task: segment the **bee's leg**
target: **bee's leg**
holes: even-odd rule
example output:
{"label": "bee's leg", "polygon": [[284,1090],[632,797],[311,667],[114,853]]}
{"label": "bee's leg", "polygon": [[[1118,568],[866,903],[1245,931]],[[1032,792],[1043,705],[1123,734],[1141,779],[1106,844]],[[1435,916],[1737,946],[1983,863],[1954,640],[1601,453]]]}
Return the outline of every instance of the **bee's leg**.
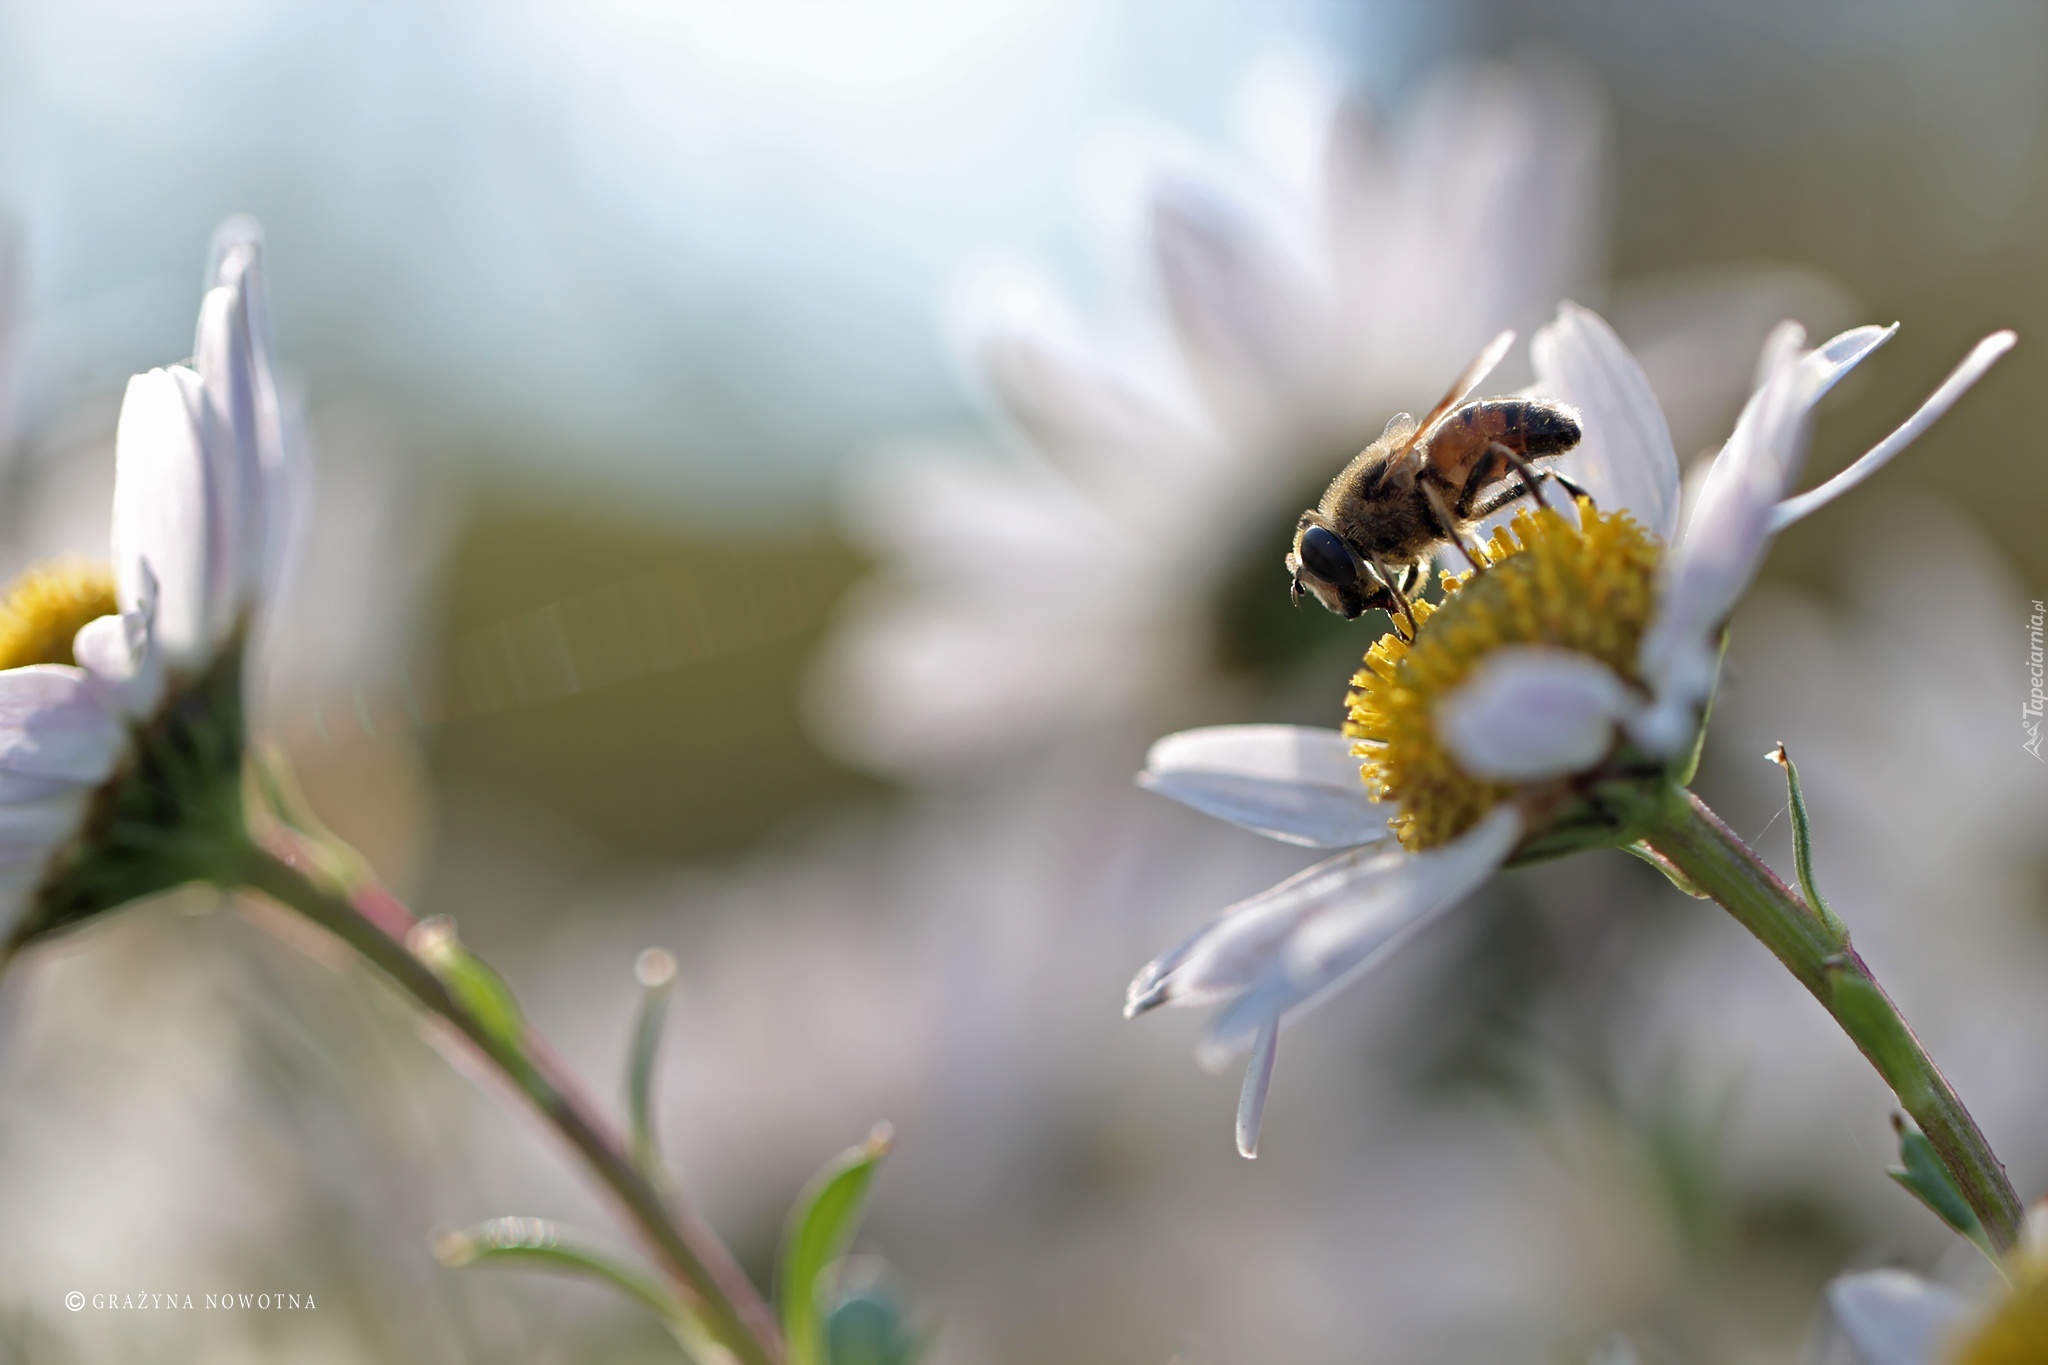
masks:
{"label": "bee's leg", "polygon": [[1528,496],[1528,490],[1518,484],[1503,489],[1472,509],[1469,515],[1471,520],[1482,520],[1500,511],[1511,504]]}
{"label": "bee's leg", "polygon": [[1442,532],[1458,549],[1475,572],[1485,567],[1467,544],[1459,528],[1459,522],[1441,491],[1434,482],[1426,478],[1419,481],[1426,498],[1436,517]]}
{"label": "bee's leg", "polygon": [[[1503,442],[1495,441],[1489,444],[1484,461],[1475,469],[1475,473],[1486,472],[1503,464],[1511,467],[1520,480],[1522,489],[1539,508],[1546,506],[1538,481],[1542,474],[1525,458]],[[1473,483],[1467,483],[1467,499],[1475,497],[1479,488]],[[1466,516],[1473,514],[1467,509]]]}
{"label": "bee's leg", "polygon": [[1367,560],[1374,574],[1392,597],[1400,615],[1394,619],[1398,629],[1400,617],[1406,617],[1407,627],[1404,633],[1406,639],[1412,642],[1416,637],[1419,624],[1409,597],[1397,580],[1397,576],[1375,556]]}
{"label": "bee's leg", "polygon": [[1403,571],[1400,590],[1411,597],[1418,597],[1427,588],[1428,574],[1431,560],[1427,558],[1411,565]]}
{"label": "bee's leg", "polygon": [[1543,470],[1543,474],[1563,487],[1575,498],[1583,499],[1589,503],[1594,503],[1592,496],[1582,485],[1554,470]]}
{"label": "bee's leg", "polygon": [[1537,479],[1547,479],[1555,482],[1575,498],[1584,498],[1591,503],[1592,497],[1581,485],[1553,468],[1537,468],[1521,455],[1501,443],[1494,443],[1491,449],[1511,463],[1522,482],[1523,490],[1541,506],[1548,504],[1539,493]]}

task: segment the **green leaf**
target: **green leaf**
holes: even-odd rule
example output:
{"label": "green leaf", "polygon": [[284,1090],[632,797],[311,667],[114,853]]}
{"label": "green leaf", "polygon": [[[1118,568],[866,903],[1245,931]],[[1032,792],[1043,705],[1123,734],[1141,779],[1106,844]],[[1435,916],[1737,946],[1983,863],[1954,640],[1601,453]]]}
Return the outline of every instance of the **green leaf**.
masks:
{"label": "green leaf", "polygon": [[650,1310],[662,1321],[695,1365],[731,1365],[732,1355],[712,1338],[694,1313],[653,1276],[546,1220],[505,1216],[459,1232],[445,1232],[437,1236],[432,1247],[438,1259],[450,1267],[481,1265],[539,1269],[607,1284]]}
{"label": "green leaf", "polygon": [[636,960],[635,973],[644,990],[635,1026],[626,1080],[626,1094],[633,1158],[641,1173],[659,1189],[671,1184],[654,1131],[652,1094],[656,1060],[676,977],[675,957],[660,948],[646,948]]}
{"label": "green leaf", "polygon": [[1788,806],[1791,813],[1797,878],[1803,897],[1841,944],[1846,945],[1849,937],[1846,927],[1827,904],[1819,892],[1813,865],[1810,821],[1797,771],[1784,744],[1780,742],[1766,757],[1784,768],[1788,790]]}
{"label": "green leaf", "polygon": [[825,1319],[836,1284],[837,1265],[853,1238],[865,1206],[866,1197],[879,1162],[889,1149],[892,1134],[886,1124],[878,1125],[865,1144],[840,1154],[814,1177],[794,1206],[782,1249],[778,1289],[788,1365],[829,1365],[826,1348]]}
{"label": "green leaf", "polygon": [[1887,1170],[1890,1177],[1913,1195],[1954,1231],[1968,1239],[1996,1261],[1997,1256],[1979,1219],[1960,1193],[1928,1138],[1895,1114],[1893,1121],[1898,1136],[1902,1167]]}
{"label": "green leaf", "polygon": [[407,948],[442,980],[457,1002],[510,1057],[524,1059],[525,1029],[523,1017],[509,987],[493,969],[466,949],[457,936],[453,919],[439,915],[415,926],[407,936]]}
{"label": "green leaf", "polygon": [[826,1323],[829,1365],[911,1365],[920,1355],[920,1343],[904,1322],[901,1309],[890,1295],[868,1292],[845,1298],[833,1308]]}
{"label": "green leaf", "polygon": [[1863,1050],[1909,1111],[1936,1099],[1921,1070],[1918,1046],[1891,1002],[1873,982],[1843,958],[1830,958],[1823,966],[1833,1000],[1832,1012],[1855,1043]]}
{"label": "green leaf", "polygon": [[1643,842],[1621,846],[1625,851],[1658,869],[1677,889],[1696,899],[1710,899],[1708,893],[1701,889],[1674,864]]}

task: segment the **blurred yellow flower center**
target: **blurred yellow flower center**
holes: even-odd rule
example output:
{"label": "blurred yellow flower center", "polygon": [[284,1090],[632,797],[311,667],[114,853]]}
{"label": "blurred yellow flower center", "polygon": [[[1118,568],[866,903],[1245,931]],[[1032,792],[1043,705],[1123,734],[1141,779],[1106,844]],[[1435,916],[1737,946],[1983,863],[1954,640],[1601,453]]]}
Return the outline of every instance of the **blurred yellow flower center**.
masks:
{"label": "blurred yellow flower center", "polygon": [[73,639],[82,627],[96,618],[118,613],[114,575],[109,567],[78,558],[34,564],[17,576],[0,601],[0,670],[36,664],[74,664]]}
{"label": "blurred yellow flower center", "polygon": [[1433,732],[1433,712],[1493,650],[1510,645],[1544,645],[1574,650],[1598,660],[1633,682],[1637,649],[1652,612],[1661,546],[1624,512],[1603,514],[1582,498],[1578,529],[1556,510],[1523,511],[1479,550],[1487,571],[1442,578],[1448,597],[1436,606],[1416,601],[1417,634],[1412,643],[1391,632],[1374,644],[1354,678],[1345,732],[1356,740],[1363,779],[1375,798],[1399,803],[1392,827],[1404,846],[1414,851],[1442,843],[1468,830],[1514,788],[1466,775]]}
{"label": "blurred yellow flower center", "polygon": [[2037,1365],[2048,1358],[2048,1261],[2037,1255],[2024,1257],[2013,1266],[2013,1287],[1983,1323],[1965,1337],[1955,1365]]}

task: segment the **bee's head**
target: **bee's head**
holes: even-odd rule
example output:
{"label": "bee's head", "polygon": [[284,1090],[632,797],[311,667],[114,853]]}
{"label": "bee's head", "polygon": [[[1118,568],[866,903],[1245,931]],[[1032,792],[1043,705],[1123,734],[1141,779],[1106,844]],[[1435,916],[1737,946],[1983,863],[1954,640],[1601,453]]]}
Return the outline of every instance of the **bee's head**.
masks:
{"label": "bee's head", "polygon": [[1293,548],[1284,561],[1291,578],[1290,594],[1297,605],[1305,593],[1313,595],[1325,608],[1349,621],[1374,608],[1392,608],[1392,595],[1374,577],[1356,551],[1312,512],[1305,514],[1299,523]]}

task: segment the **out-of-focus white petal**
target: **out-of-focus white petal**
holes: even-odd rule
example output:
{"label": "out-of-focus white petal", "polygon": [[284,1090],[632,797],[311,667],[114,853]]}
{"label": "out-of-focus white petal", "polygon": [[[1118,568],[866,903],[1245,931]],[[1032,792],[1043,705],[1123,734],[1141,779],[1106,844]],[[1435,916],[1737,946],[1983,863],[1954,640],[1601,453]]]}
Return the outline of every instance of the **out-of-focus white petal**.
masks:
{"label": "out-of-focus white petal", "polygon": [[165,680],[154,636],[158,591],[154,575],[145,563],[141,599],[135,608],[119,615],[99,618],[82,627],[73,640],[73,659],[104,686],[114,698],[117,708],[132,717],[141,717],[153,710],[161,697]]}
{"label": "out-of-focus white petal", "polygon": [[1378,842],[1390,837],[1386,822],[1392,811],[1368,797],[1359,775],[1359,760],[1351,753],[1351,741],[1334,730],[1285,725],[1217,726],[1172,734],[1153,744],[1138,780],[1141,786],[1212,816],[1285,842],[1314,847],[1339,848]]}
{"label": "out-of-focus white petal", "polygon": [[958,350],[1024,440],[1084,493],[1120,508],[1144,508],[1196,469],[1213,467],[1227,458],[1212,428],[1172,369],[1162,370],[1156,355],[1109,352],[1089,335],[1057,287],[1035,268],[992,259],[975,267],[956,289],[950,328]]}
{"label": "out-of-focus white petal", "polygon": [[[299,460],[301,443],[292,436],[293,422],[277,372],[272,326],[263,261],[263,239],[260,225],[248,215],[235,215],[218,226],[213,240],[207,279],[208,288],[227,287],[236,290],[246,336],[253,423],[251,437],[260,471],[251,512],[257,551],[249,563],[253,574],[280,575],[303,502],[304,470]],[[253,580],[247,587],[254,592],[260,585]]]}
{"label": "out-of-focus white petal", "polygon": [[1770,527],[1774,533],[1812,513],[1862,482],[1926,431],[2016,343],[2016,333],[2005,329],[1983,339],[1909,419],[1885,439],[1832,478],[1808,492],[1781,502],[1774,510]]}
{"label": "out-of-focus white petal", "polygon": [[1226,422],[1264,420],[1273,402],[1289,393],[1291,373],[1303,369],[1301,316],[1309,296],[1302,279],[1242,209],[1218,190],[1182,182],[1160,186],[1152,209],[1154,248],[1161,291],[1184,357],[1215,417]]}
{"label": "out-of-focus white petal", "polygon": [[1681,464],[1724,439],[1754,383],[1756,361],[1762,341],[1782,318],[1799,318],[1825,335],[1848,323],[1857,309],[1840,283],[1811,268],[1778,262],[1752,260],[1689,268],[1628,284],[1611,294],[1604,314],[1650,381],[1669,426]]}
{"label": "out-of-focus white petal", "polygon": [[1856,1354],[1858,1365],[1937,1365],[1943,1358],[1944,1339],[1960,1325],[1969,1313],[1967,1302],[1954,1292],[1903,1271],[1881,1270],[1838,1277],[1828,1288],[1827,1298],[1834,1317]]}
{"label": "out-of-focus white petal", "polygon": [[978,343],[979,370],[1007,416],[1032,446],[1084,488],[1120,503],[1158,495],[1160,478],[1188,476],[1190,463],[1209,463],[1218,457],[1212,439],[1189,414],[1112,370],[1030,335],[1012,330],[986,333]]}
{"label": "out-of-focus white petal", "polygon": [[120,712],[138,718],[149,713],[161,697],[163,678],[146,634],[136,635],[127,616],[106,616],[86,624],[74,638],[73,655],[77,663],[109,690]]}
{"label": "out-of-focus white petal", "polygon": [[1256,1157],[1260,1130],[1277,1054],[1279,1021],[1275,1018],[1262,1026],[1256,1036],[1243,1084],[1236,1122],[1236,1142],[1239,1153],[1248,1160]]}
{"label": "out-of-focus white petal", "polygon": [[1612,747],[1615,723],[1635,708],[1629,687],[1603,663],[1575,651],[1537,646],[1508,646],[1492,652],[1463,684],[1439,704],[1434,717],[1437,732],[1465,772],[1485,780],[1534,781],[1581,771],[1599,761]]}
{"label": "out-of-focus white petal", "polygon": [[78,828],[92,795],[92,788],[72,783],[44,798],[0,804],[0,861],[24,861],[45,857],[51,849]]}
{"label": "out-of-focus white petal", "polygon": [[1675,537],[1679,504],[1679,467],[1663,412],[1640,366],[1605,321],[1589,310],[1568,302],[1560,306],[1556,319],[1538,331],[1530,348],[1540,394],[1577,406],[1583,423],[1580,443],[1561,463],[1605,511],[1626,510],[1668,546]]}
{"label": "out-of-focus white petal", "polygon": [[121,606],[126,613],[142,607],[152,576],[157,586],[156,639],[167,663],[186,664],[202,658],[210,645],[210,503],[201,424],[205,400],[199,375],[181,366],[155,370],[130,379],[117,427],[111,542]]}
{"label": "out-of-focus white petal", "polygon": [[261,573],[266,529],[263,520],[264,476],[258,441],[259,416],[255,365],[239,274],[246,257],[237,252],[224,267],[234,272],[235,283],[216,286],[203,298],[193,360],[205,389],[209,413],[201,428],[209,497],[211,621],[216,634],[226,628],[251,598]]}
{"label": "out-of-focus white petal", "polygon": [[71,791],[82,789],[80,782],[66,777],[40,776],[31,774],[0,771],[0,804],[16,802],[36,802]]}
{"label": "out-of-focus white petal", "polygon": [[34,665],[0,672],[0,774],[37,779],[56,779],[94,786],[110,774],[126,741],[126,724],[108,708],[98,687],[83,670],[65,665]]}
{"label": "out-of-focus white petal", "polygon": [[1680,541],[1666,561],[1657,613],[1642,643],[1638,666],[1656,702],[1630,721],[1630,734],[1652,752],[1673,753],[1689,739],[1692,713],[1712,688],[1717,656],[1714,641],[1721,624],[1753,578],[1769,540],[1772,513],[1802,458],[1811,409],[1847,372],[1892,335],[1896,328],[1862,327],[1843,333],[1810,352],[1800,353],[1797,326],[1783,326],[1766,343],[1762,360],[1765,376],[1712,467]]}

